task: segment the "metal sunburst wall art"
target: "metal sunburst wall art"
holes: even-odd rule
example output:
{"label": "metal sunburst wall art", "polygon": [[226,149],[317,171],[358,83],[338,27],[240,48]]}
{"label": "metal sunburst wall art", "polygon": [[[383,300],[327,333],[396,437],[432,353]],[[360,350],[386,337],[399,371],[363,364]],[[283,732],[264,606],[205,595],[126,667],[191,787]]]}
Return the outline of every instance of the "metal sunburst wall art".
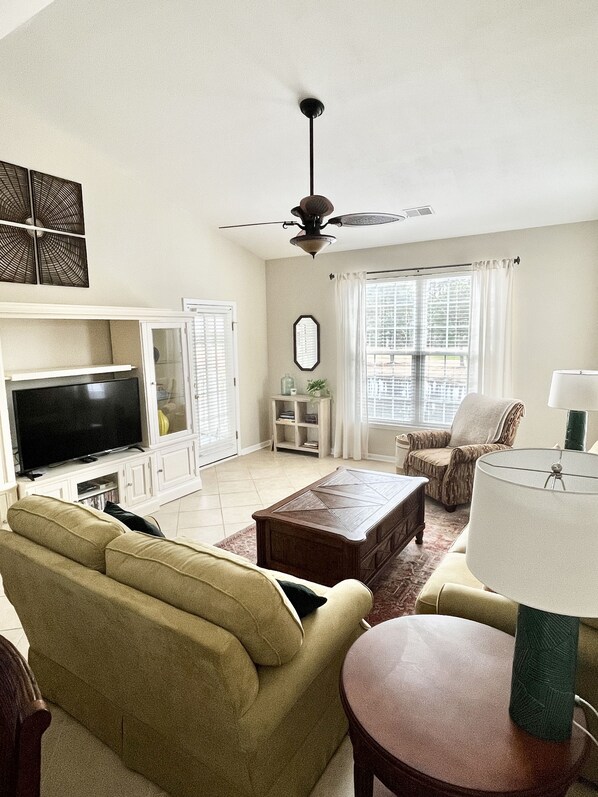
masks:
{"label": "metal sunburst wall art", "polygon": [[77,287],[89,287],[88,270],[81,184],[0,161],[0,281],[29,284],[38,284]]}

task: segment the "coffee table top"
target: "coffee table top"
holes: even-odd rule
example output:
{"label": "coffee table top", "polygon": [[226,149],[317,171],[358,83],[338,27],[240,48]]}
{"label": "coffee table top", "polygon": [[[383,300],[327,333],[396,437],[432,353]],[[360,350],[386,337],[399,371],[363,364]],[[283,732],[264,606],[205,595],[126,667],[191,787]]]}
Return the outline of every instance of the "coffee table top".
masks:
{"label": "coffee table top", "polygon": [[[566,783],[583,761],[587,740],[575,725],[570,742],[548,742],[533,737],[514,724],[508,713],[514,641],[511,636],[488,626],[457,617],[420,615],[404,617],[382,623],[369,630],[351,647],[344,662],[341,679],[341,690],[350,721],[377,749],[382,748],[398,772],[413,774],[430,785],[451,784],[451,793],[544,794],[548,784]],[[576,709],[576,720],[585,725],[582,710]]]}
{"label": "coffee table top", "polygon": [[339,467],[337,470],[268,508],[252,514],[254,519],[278,519],[342,536],[351,541],[360,542],[365,539],[369,530],[378,523],[395,507],[402,503],[428,481],[424,478],[403,476],[367,470]]}

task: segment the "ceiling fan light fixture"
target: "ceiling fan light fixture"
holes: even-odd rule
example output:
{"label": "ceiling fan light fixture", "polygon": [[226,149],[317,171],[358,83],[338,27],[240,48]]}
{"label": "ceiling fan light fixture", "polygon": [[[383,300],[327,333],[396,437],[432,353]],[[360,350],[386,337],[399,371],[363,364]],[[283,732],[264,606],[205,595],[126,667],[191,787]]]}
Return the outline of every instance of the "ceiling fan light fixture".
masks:
{"label": "ceiling fan light fixture", "polygon": [[301,248],[304,252],[312,255],[312,258],[327,246],[336,242],[336,238],[334,236],[318,234],[301,234],[291,239],[290,238],[290,243]]}

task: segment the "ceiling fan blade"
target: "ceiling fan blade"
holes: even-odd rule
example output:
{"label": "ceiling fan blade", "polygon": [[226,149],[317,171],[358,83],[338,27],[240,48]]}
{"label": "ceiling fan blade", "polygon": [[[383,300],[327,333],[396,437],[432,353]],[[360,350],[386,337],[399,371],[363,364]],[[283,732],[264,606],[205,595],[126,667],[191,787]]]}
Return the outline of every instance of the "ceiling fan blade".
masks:
{"label": "ceiling fan blade", "polygon": [[292,221],[273,221],[271,222],[252,223],[246,224],[241,224],[220,226],[219,229],[224,229],[245,227],[252,226],[260,226],[276,224],[281,225],[285,228],[289,226],[298,226],[296,222]]}
{"label": "ceiling fan blade", "polygon": [[407,214],[401,213],[397,214],[385,213],[372,213],[361,213],[343,214],[329,219],[327,224],[332,224],[338,226],[364,226],[385,224],[404,220]]}

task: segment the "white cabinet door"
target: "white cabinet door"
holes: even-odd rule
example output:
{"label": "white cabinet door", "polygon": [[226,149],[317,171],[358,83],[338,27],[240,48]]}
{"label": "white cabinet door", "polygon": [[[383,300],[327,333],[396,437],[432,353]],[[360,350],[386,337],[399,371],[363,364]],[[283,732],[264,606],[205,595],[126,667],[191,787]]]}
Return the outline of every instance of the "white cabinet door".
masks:
{"label": "white cabinet door", "polygon": [[16,488],[13,488],[5,492],[0,493],[0,528],[8,528],[7,515],[8,509],[13,502],[17,501]]}
{"label": "white cabinet door", "polygon": [[160,450],[155,453],[157,473],[157,484],[159,493],[167,492],[171,489],[187,482],[195,477],[196,473],[195,451],[193,441],[189,441],[176,447]]}
{"label": "white cabinet door", "polygon": [[191,322],[169,323],[157,323],[143,322],[142,326],[144,371],[146,383],[145,388],[147,405],[149,441],[151,445],[163,444],[193,433],[193,422],[191,410],[190,373],[190,363],[188,339],[188,328]]}
{"label": "white cabinet door", "polygon": [[148,456],[146,459],[126,464],[124,468],[124,502],[126,506],[131,507],[149,500],[152,498],[152,484],[151,461]]}
{"label": "white cabinet door", "polygon": [[31,495],[41,495],[58,498],[67,501],[77,501],[76,488],[74,491],[71,481],[59,481],[61,482],[45,483],[27,485],[19,484],[19,497]]}

